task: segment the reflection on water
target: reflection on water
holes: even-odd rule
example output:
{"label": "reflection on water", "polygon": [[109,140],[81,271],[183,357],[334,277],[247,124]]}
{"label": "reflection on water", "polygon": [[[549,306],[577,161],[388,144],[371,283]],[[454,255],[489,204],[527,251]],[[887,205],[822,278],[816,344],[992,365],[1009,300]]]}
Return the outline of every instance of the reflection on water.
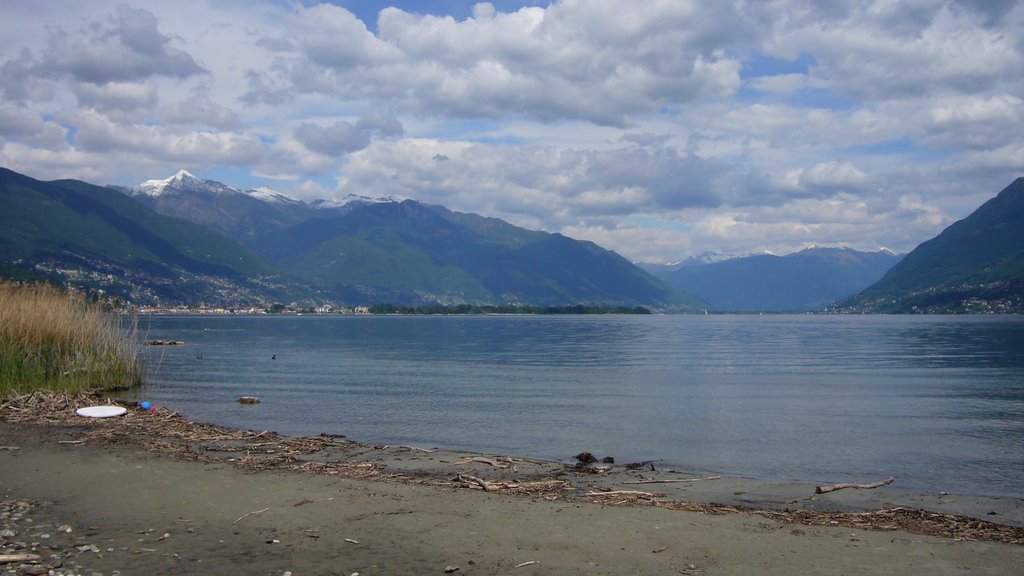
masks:
{"label": "reflection on water", "polygon": [[[185,347],[150,347],[150,383],[138,394],[201,421],[294,434],[341,433],[365,441],[427,445],[563,459],[583,450],[624,460],[658,459],[681,470],[812,481],[867,481],[895,474],[903,487],[1015,496],[1024,495],[1024,319],[1017,317],[688,316],[262,317],[155,317],[142,319],[148,338],[185,339]],[[265,401],[257,406],[240,406],[233,400],[242,395],[260,395]]]}

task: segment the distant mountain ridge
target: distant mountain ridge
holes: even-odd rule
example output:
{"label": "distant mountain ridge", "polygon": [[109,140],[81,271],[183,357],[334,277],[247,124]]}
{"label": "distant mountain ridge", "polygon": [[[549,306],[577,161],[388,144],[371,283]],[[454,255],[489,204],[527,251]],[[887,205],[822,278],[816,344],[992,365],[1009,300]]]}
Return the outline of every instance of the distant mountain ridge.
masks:
{"label": "distant mountain ridge", "polygon": [[934,238],[919,245],[878,281],[856,295],[836,303],[832,308],[835,312],[918,313],[1002,312],[1024,312],[1024,177],[1016,180],[965,218],[951,225]]}
{"label": "distant mountain ridge", "polygon": [[887,270],[900,260],[900,256],[886,249],[873,252],[862,252],[847,248],[821,248],[814,246],[782,257],[768,253],[721,260],[713,260],[708,263],[691,262],[658,271],[654,273],[679,290],[699,297],[707,301],[713,310],[721,312],[796,312],[821,311],[837,300],[858,292],[883,276]]}
{"label": "distant mountain ridge", "polygon": [[351,196],[344,201],[302,202],[266,189],[244,191],[182,171],[167,179],[146,181],[135,187],[100,187],[77,181],[42,182],[4,169],[0,179],[0,277],[45,278],[101,290],[135,302],[235,304],[285,302],[362,304],[516,304],[536,306],[580,305],[618,307],[642,306],[662,310],[698,310],[707,304],[680,293],[613,252],[557,234],[521,229],[501,220],[457,212],[408,200]]}

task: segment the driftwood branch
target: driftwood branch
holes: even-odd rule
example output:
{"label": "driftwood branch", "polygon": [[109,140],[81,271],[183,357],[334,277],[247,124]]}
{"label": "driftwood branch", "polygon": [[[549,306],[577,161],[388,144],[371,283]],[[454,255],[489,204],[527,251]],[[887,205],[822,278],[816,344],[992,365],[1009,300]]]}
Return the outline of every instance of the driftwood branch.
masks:
{"label": "driftwood branch", "polygon": [[419,452],[426,453],[433,453],[436,451],[427,449],[404,445],[384,445],[381,449],[388,449],[393,448]]}
{"label": "driftwood branch", "polygon": [[268,507],[263,509],[247,513],[235,520],[232,524],[233,525],[250,516],[262,513],[267,511],[271,508]]}
{"label": "driftwood branch", "polygon": [[614,490],[612,491],[592,491],[587,493],[587,497],[602,496],[636,496],[652,498],[658,496],[664,496],[664,494],[658,494],[646,492],[629,490]]}
{"label": "driftwood branch", "polygon": [[491,492],[495,489],[492,485],[480,478],[474,476],[461,474],[457,476],[460,480],[467,481],[478,484],[485,492]]}
{"label": "driftwood branch", "polygon": [[41,560],[42,557],[36,554],[31,554],[26,553],[22,554],[8,554],[0,555],[0,564],[16,563],[37,561]]}
{"label": "driftwood branch", "polygon": [[501,462],[493,458],[481,457],[470,457],[454,463],[457,465],[462,465],[472,463],[483,463],[498,468],[507,468],[511,466],[511,462]]}
{"label": "driftwood branch", "polygon": [[627,485],[652,484],[684,483],[689,482],[717,480],[722,478],[722,476],[708,476],[710,477],[698,478],[676,479],[652,480],[632,481],[626,482],[622,482],[622,484]]}
{"label": "driftwood branch", "polygon": [[816,494],[821,494],[848,488],[859,489],[872,489],[891,484],[896,480],[893,476],[878,482],[869,484],[841,483],[825,486],[818,486],[814,489]]}

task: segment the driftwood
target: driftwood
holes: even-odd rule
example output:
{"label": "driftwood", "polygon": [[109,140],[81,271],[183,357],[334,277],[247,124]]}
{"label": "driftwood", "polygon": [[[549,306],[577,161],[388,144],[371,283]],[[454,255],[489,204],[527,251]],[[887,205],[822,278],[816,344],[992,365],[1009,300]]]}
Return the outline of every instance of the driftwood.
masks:
{"label": "driftwood", "polygon": [[376,448],[383,449],[398,449],[418,452],[427,453],[433,453],[436,451],[428,449],[405,445],[384,445]]}
{"label": "driftwood", "polygon": [[648,498],[652,498],[660,496],[664,496],[664,494],[659,494],[639,491],[625,490],[615,490],[611,491],[592,491],[585,494],[589,497],[604,496],[636,496]]}
{"label": "driftwood", "polygon": [[[0,422],[19,423],[51,427],[92,444],[132,446],[168,456],[198,462],[221,463],[249,471],[266,470],[401,483],[450,487],[454,485],[480,490],[482,486],[464,477],[458,479],[411,476],[389,470],[383,462],[355,460],[382,447],[352,443],[339,443],[326,438],[285,437],[271,432],[239,430],[191,421],[164,407],[140,417],[131,413],[125,419],[94,419],[85,423],[75,417],[75,410],[82,405],[117,402],[100,394],[88,393],[70,394],[38,391],[0,398]],[[752,514],[787,523],[815,526],[840,526],[868,530],[899,530],[914,534],[966,540],[992,541],[1024,546],[1024,527],[1002,524],[967,516],[903,508],[857,513],[836,513],[811,510],[770,510],[698,503],[628,494],[615,496],[603,491],[587,498],[568,481],[550,478],[533,482],[486,480],[495,493],[551,500],[586,500],[610,506],[645,506],[715,515],[730,514]],[[277,444],[262,451],[275,450],[274,454],[259,455],[230,452],[223,454],[203,449],[203,444],[229,442],[242,446],[268,442]],[[314,457],[324,457],[329,461],[309,461]],[[696,574],[701,571],[695,569],[681,573]]]}
{"label": "driftwood", "polygon": [[684,483],[701,481],[718,480],[722,478],[722,476],[708,476],[710,477],[698,478],[676,479],[652,480],[632,481],[626,482],[622,482],[622,484],[627,485],[652,484]]}
{"label": "driftwood", "polygon": [[541,562],[534,560],[530,561],[527,561],[519,564],[514,567],[515,568],[519,568],[538,564]]}
{"label": "driftwood", "polygon": [[502,462],[492,458],[482,457],[470,457],[454,463],[457,465],[462,465],[476,462],[477,463],[483,463],[498,468],[508,468],[512,466],[511,459],[507,462]]}
{"label": "driftwood", "polygon": [[815,494],[822,494],[848,488],[859,489],[872,489],[891,484],[896,480],[893,476],[878,482],[867,484],[841,483],[825,486],[819,486],[815,488]]}
{"label": "driftwood", "polygon": [[492,492],[495,488],[489,483],[480,478],[474,476],[468,475],[464,475],[460,474],[458,477],[460,480],[467,481],[474,483],[480,486],[484,491],[488,492]]}
{"label": "driftwood", "polygon": [[250,516],[262,513],[267,511],[271,508],[268,507],[263,509],[247,513],[235,520],[232,524],[233,525]]}
{"label": "driftwood", "polygon": [[0,555],[0,564],[40,561],[42,557],[36,554],[31,554],[25,553],[23,554],[8,554]]}

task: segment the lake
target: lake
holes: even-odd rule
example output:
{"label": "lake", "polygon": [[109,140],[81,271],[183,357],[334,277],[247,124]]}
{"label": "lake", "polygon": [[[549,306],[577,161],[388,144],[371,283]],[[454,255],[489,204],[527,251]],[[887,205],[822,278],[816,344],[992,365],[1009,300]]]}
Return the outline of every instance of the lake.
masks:
{"label": "lake", "polygon": [[[653,316],[146,316],[139,318],[143,338],[184,340],[185,346],[146,346],[147,385],[137,392],[138,398],[179,411],[192,420],[293,435],[344,434],[357,441],[445,448],[566,460],[583,450],[618,461],[660,460],[659,469],[817,483],[875,481],[896,475],[898,488],[1013,497],[1024,497],[1024,316],[657,315]],[[235,401],[242,395],[260,396],[261,405],[240,405]]]}

